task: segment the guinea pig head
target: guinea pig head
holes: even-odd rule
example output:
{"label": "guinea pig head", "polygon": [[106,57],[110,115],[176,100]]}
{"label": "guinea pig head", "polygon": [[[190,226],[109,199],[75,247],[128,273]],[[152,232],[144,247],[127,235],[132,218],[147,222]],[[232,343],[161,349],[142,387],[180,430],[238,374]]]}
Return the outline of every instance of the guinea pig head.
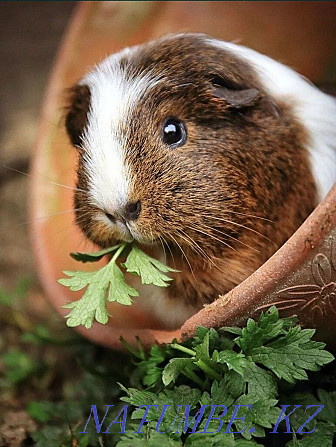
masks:
{"label": "guinea pig head", "polygon": [[315,186],[305,148],[306,134],[300,123],[293,118],[290,106],[270,96],[252,65],[229,49],[215,45],[203,35],[176,35],[124,50],[105,59],[72,89],[66,122],[67,131],[78,152],[78,177],[75,195],[76,221],[87,237],[103,248],[119,241],[137,241],[142,244],[160,244],[201,266],[207,263],[217,265],[219,259],[251,258],[249,273],[257,267],[289,237],[316,204]]}

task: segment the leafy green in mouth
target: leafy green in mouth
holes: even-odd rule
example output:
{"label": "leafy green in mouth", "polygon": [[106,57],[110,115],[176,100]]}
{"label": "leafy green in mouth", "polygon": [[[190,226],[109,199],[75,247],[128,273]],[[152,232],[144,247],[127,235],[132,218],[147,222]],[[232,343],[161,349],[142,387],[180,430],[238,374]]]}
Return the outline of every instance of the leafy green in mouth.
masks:
{"label": "leafy green in mouth", "polygon": [[[106,324],[110,316],[107,311],[106,306],[107,301],[127,305],[132,305],[132,297],[138,297],[140,293],[126,282],[124,271],[140,276],[142,284],[150,284],[162,287],[168,287],[172,278],[165,273],[178,271],[165,265],[156,259],[148,255],[135,244],[120,243],[112,247],[93,253],[71,253],[71,257],[80,262],[96,262],[108,255],[112,255],[111,260],[99,270],[91,272],[75,271],[63,271],[67,278],[58,279],[59,283],[67,287],[72,291],[78,291],[86,288],[82,297],[78,301],[70,302],[62,307],[72,310],[66,317],[68,327],[83,325],[89,330],[95,320],[102,324]],[[127,253],[126,262],[118,264],[118,260]]]}

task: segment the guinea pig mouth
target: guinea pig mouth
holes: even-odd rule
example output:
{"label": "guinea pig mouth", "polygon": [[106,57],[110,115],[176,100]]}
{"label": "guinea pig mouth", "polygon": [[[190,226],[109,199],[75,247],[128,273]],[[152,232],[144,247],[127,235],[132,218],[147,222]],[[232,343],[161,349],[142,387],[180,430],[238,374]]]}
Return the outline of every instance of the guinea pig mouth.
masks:
{"label": "guinea pig mouth", "polygon": [[110,231],[111,233],[111,239],[118,239],[125,242],[129,243],[133,242],[136,238],[134,233],[131,227],[128,222],[122,219],[118,220],[115,219],[111,220],[105,213],[96,217],[97,220],[103,223],[105,228],[104,229],[105,236],[109,236]]}
{"label": "guinea pig mouth", "polygon": [[131,231],[127,225],[127,223],[124,225],[118,225],[118,228],[122,236],[124,242],[129,242],[127,243],[133,242],[135,238],[134,237]]}
{"label": "guinea pig mouth", "polygon": [[136,239],[135,238],[131,229],[128,223],[128,222],[117,221],[115,225],[117,228],[118,233],[120,233],[121,237],[121,239],[125,242],[130,243],[134,241]]}

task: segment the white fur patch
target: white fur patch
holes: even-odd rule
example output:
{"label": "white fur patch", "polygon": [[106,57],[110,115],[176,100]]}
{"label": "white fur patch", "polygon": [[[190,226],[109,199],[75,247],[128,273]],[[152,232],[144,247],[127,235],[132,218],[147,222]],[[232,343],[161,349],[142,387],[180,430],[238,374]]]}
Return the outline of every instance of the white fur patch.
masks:
{"label": "white fur patch", "polygon": [[268,57],[248,48],[234,44],[211,39],[205,39],[208,43],[221,49],[227,50],[247,60],[253,67],[263,83],[265,89],[276,99],[282,99],[292,106],[292,110],[299,122],[303,124],[308,132],[310,140],[307,146],[310,156],[312,171],[317,185],[319,200],[323,199],[336,181],[336,99],[322,92],[290,68]]}
{"label": "white fur patch", "polygon": [[112,213],[127,204],[131,183],[131,175],[130,168],[125,160],[126,142],[126,136],[122,135],[121,128],[126,123],[138,101],[157,81],[148,74],[134,78],[130,77],[130,73],[120,68],[119,62],[120,58],[134,52],[137,47],[109,56],[82,80],[81,84],[88,86],[91,94],[90,109],[88,115],[88,125],[82,140],[82,144],[85,149],[84,160],[89,180],[89,191],[92,204],[107,212]]}
{"label": "white fur patch", "polygon": [[132,277],[127,282],[138,291],[140,295],[135,304],[143,311],[154,316],[157,321],[161,323],[163,328],[171,330],[178,328],[189,318],[198,310],[191,306],[187,306],[184,302],[177,298],[171,300],[168,296],[166,288],[149,285],[143,285],[140,280],[136,282]]}
{"label": "white fur patch", "polygon": [[174,299],[169,298],[165,289],[161,287],[159,291],[157,286],[148,286],[142,291],[141,286],[136,289],[140,291],[140,297],[144,297],[139,302],[140,307],[147,312],[155,316],[166,329],[175,329],[181,327],[184,322],[193,315],[194,315],[196,311],[195,307],[188,306],[182,301],[178,297]]}

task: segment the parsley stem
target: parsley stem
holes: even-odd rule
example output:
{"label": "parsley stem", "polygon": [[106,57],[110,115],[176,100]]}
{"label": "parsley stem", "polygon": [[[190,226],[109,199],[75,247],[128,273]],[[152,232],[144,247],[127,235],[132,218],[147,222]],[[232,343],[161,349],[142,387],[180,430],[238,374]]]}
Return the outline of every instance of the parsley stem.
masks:
{"label": "parsley stem", "polygon": [[125,243],[126,242],[122,243],[118,249],[114,254],[110,262],[112,263],[116,263],[115,262],[125,248],[127,244]]}
{"label": "parsley stem", "polygon": [[198,367],[204,371],[207,375],[216,380],[220,381],[222,378],[222,376],[207,364],[202,360],[198,359],[195,363]]}
{"label": "parsley stem", "polygon": [[143,356],[135,349],[121,336],[120,339],[120,341],[125,348],[134,356],[140,360],[144,360]]}
{"label": "parsley stem", "polygon": [[191,380],[198,384],[199,386],[203,388],[204,384],[204,383],[193,371],[188,368],[187,368],[181,373],[183,374]]}
{"label": "parsley stem", "polygon": [[196,352],[181,345],[176,343],[172,343],[171,346],[173,348],[190,355],[191,356],[196,356]]}
{"label": "parsley stem", "polygon": [[[222,376],[201,359],[195,359],[195,364],[202,370],[214,379],[218,380],[222,380]],[[187,354],[188,354],[193,357],[196,357],[196,352],[190,349],[176,343],[172,343],[174,344],[171,344],[171,347]]]}

